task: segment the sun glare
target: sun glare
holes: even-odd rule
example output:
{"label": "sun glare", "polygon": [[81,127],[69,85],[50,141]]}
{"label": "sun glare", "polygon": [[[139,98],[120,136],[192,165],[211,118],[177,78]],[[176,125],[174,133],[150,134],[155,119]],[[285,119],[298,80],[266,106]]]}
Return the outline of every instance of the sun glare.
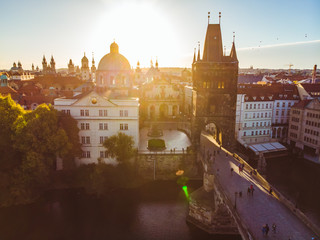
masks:
{"label": "sun glare", "polygon": [[149,67],[151,58],[155,62],[157,56],[159,62],[159,66],[164,66],[160,63],[167,65],[173,65],[178,52],[178,41],[174,27],[170,22],[165,13],[155,7],[150,3],[125,2],[113,8],[107,9],[96,25],[96,28],[92,37],[92,40],[95,47],[95,56],[100,57],[109,52],[109,45],[114,39],[119,45],[121,55],[122,54],[128,59],[132,67],[135,67],[138,60],[139,60],[142,67]]}

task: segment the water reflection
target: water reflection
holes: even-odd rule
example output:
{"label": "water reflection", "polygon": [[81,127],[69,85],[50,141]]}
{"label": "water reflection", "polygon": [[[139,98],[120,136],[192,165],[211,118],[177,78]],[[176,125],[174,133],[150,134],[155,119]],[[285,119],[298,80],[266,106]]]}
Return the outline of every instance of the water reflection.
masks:
{"label": "water reflection", "polygon": [[[186,223],[187,205],[188,204],[181,186],[173,182],[154,182],[137,189],[123,190],[118,190],[103,198],[98,199],[93,196],[90,196],[79,190],[65,190],[48,192],[43,198],[36,203],[26,206],[19,206],[0,209],[0,239],[28,239],[32,240],[43,239],[105,239],[133,240],[168,239],[204,240],[209,239],[236,239],[235,237],[221,236],[213,236],[206,233],[191,225]],[[191,192],[202,184],[200,181],[188,183],[188,190]]]}

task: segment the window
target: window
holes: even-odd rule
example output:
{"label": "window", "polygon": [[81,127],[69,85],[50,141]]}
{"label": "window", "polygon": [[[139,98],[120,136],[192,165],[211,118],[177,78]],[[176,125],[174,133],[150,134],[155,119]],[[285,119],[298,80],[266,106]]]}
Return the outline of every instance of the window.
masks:
{"label": "window", "polygon": [[256,109],[256,104],[254,104],[254,109]]}
{"label": "window", "polygon": [[259,134],[260,135],[262,135],[262,131],[260,129]]}
{"label": "window", "polygon": [[83,130],[85,129],[85,123],[82,123],[80,124],[81,128],[80,126],[81,130]]}
{"label": "window", "polygon": [[255,122],[253,122],[252,124],[253,128],[255,126]]}
{"label": "window", "polygon": [[108,154],[107,151],[100,151],[100,158],[108,158]]}
{"label": "window", "polygon": [[267,134],[266,133],[265,129],[263,132],[263,135]]}
{"label": "window", "polygon": [[280,107],[280,103],[278,101],[277,103],[277,107]]}
{"label": "window", "polygon": [[248,109],[248,104],[246,104],[246,109]]}
{"label": "window", "polygon": [[265,118],[267,118],[267,111],[265,114]]}
{"label": "window", "polygon": [[107,130],[108,130],[108,123],[104,123],[104,128],[102,129]]}
{"label": "window", "polygon": [[258,109],[260,109],[260,104],[258,104]]}
{"label": "window", "polygon": [[120,124],[120,130],[128,130],[128,124]]}
{"label": "window", "polygon": [[257,118],[259,118],[259,113],[257,113]]}
{"label": "window", "polygon": [[251,135],[253,136],[254,135],[254,131],[251,131]]}
{"label": "window", "polygon": [[282,105],[282,107],[285,107],[285,102],[283,102]]}
{"label": "window", "polygon": [[266,105],[266,108],[268,108],[268,102]]}
{"label": "window", "polygon": [[243,136],[246,136],[246,132],[245,133],[244,131]]}
{"label": "window", "polygon": [[82,158],[91,158],[91,156],[90,151],[83,151],[82,154]]}
{"label": "window", "polygon": [[99,123],[99,130],[103,130],[103,123]]}
{"label": "window", "polygon": [[85,110],[85,116],[89,116],[89,110]]}
{"label": "window", "polygon": [[262,122],[260,122],[260,126],[262,126]]}
{"label": "window", "polygon": [[250,104],[250,109],[252,109],[252,104]]}
{"label": "window", "polygon": [[267,130],[267,134],[269,135],[269,130]]}
{"label": "window", "polygon": [[127,117],[128,115],[128,110],[120,110],[120,117]]}
{"label": "window", "polygon": [[84,144],[90,144],[90,137],[88,136],[82,136],[81,139],[81,143]]}
{"label": "window", "polygon": [[90,129],[90,125],[91,124],[87,123],[85,125],[86,130],[89,130]]}
{"label": "window", "polygon": [[255,113],[253,113],[253,118],[255,118]]}
{"label": "window", "polygon": [[109,137],[105,136],[100,136],[99,141],[100,144],[104,144],[102,143]]}
{"label": "window", "polygon": [[279,111],[277,110],[276,112],[276,116],[278,116],[279,115]]}
{"label": "window", "polygon": [[264,126],[266,126],[266,122],[264,122]]}
{"label": "window", "polygon": [[69,115],[70,115],[70,110],[66,110],[66,114]]}
{"label": "window", "polygon": [[99,116],[108,116],[108,114],[107,110],[99,110]]}
{"label": "window", "polygon": [[247,123],[244,123],[244,127],[247,127]]}
{"label": "window", "polygon": [[80,110],[80,116],[84,116],[84,110]]}
{"label": "window", "polygon": [[246,120],[248,116],[248,115],[246,112],[245,117]]}
{"label": "window", "polygon": [[285,111],[283,109],[281,115],[284,116],[285,115]]}
{"label": "window", "polygon": [[262,109],[264,109],[264,104],[262,104]]}

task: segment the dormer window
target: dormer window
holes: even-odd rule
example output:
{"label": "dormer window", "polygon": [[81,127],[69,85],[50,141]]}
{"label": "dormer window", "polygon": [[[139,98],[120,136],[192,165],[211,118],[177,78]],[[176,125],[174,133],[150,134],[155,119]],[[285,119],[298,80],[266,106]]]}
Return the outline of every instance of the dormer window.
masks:
{"label": "dormer window", "polygon": [[264,96],[261,96],[261,100],[264,100]]}
{"label": "dormer window", "polygon": [[253,96],[253,100],[256,100],[256,96]]}

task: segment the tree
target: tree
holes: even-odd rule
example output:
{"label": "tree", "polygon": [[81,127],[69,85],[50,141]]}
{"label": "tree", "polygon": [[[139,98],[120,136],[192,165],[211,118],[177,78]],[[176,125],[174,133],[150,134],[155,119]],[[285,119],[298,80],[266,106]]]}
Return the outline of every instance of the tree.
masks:
{"label": "tree", "polygon": [[120,132],[117,132],[119,133],[108,138],[104,141],[103,146],[107,149],[107,153],[114,157],[116,157],[117,161],[121,164],[129,163],[130,158],[134,155],[134,151],[133,144],[134,146],[134,141],[132,136],[129,136],[124,133]]}

